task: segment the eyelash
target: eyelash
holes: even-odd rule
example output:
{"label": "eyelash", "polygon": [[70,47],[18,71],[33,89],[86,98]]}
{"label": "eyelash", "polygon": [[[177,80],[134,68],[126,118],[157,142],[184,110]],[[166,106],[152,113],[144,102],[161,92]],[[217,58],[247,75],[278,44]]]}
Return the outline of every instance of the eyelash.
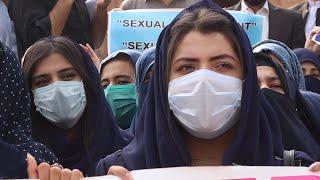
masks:
{"label": "eyelash", "polygon": [[184,71],[188,71],[188,68],[192,68],[195,69],[192,64],[184,64],[182,65],[181,65],[178,67],[176,71],[179,72]]}
{"label": "eyelash", "polygon": [[65,75],[64,74],[63,79],[71,78],[77,76],[73,73],[69,73]]}
{"label": "eyelash", "polygon": [[279,88],[283,89],[282,85],[278,84],[271,85],[272,88]]}
{"label": "eyelash", "polygon": [[35,82],[35,86],[40,87],[42,87],[48,84],[50,82],[47,80],[39,80]]}
{"label": "eyelash", "polygon": [[123,80],[119,81],[118,80],[118,85],[122,85],[129,84],[129,81]]}
{"label": "eyelash", "polygon": [[[225,70],[229,70],[233,68],[232,64],[228,62],[221,62],[223,63],[219,63],[216,67],[217,69],[222,71]],[[218,67],[220,66],[225,66],[223,67]]]}

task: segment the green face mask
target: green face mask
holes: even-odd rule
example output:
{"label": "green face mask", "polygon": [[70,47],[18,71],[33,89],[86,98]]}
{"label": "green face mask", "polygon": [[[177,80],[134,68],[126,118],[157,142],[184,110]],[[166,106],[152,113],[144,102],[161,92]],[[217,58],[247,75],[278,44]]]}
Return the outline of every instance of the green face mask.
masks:
{"label": "green face mask", "polygon": [[128,129],[130,126],[131,122],[135,115],[136,111],[136,96],[135,85],[133,84],[129,84],[125,85],[110,85],[104,90],[105,96],[107,99],[112,109],[114,115],[115,115],[118,125],[123,129]]}

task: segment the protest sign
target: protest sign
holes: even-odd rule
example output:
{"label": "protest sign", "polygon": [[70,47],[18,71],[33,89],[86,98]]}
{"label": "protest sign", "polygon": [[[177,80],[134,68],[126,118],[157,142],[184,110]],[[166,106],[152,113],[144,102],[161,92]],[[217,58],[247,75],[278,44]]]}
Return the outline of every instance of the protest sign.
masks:
{"label": "protest sign", "polygon": [[[139,9],[137,10],[117,11],[113,11],[109,12],[108,37],[108,50],[109,54],[118,50],[125,49],[133,49],[137,50],[142,51],[156,45],[157,40],[159,35],[164,27],[168,25],[176,16],[182,9]],[[264,17],[259,15],[254,15],[242,12],[236,11],[228,11],[244,29],[248,35],[250,40],[251,44],[255,44],[261,41],[263,36],[263,27]]]}

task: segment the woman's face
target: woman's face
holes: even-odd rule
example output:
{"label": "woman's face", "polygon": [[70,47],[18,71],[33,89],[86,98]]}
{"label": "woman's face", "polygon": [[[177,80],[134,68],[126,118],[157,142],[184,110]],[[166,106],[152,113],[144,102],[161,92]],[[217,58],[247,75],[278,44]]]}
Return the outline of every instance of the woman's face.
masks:
{"label": "woman's face", "polygon": [[32,80],[31,89],[33,90],[42,87],[47,86],[58,81],[81,81],[82,79],[79,73],[75,70],[71,64],[65,57],[60,54],[56,53],[54,53],[40,61],[35,68],[33,73]]}
{"label": "woman's face", "polygon": [[191,31],[185,36],[177,47],[175,51],[171,62],[170,77],[169,76],[170,81],[176,79],[185,75],[201,69],[206,69],[210,70],[226,75],[238,78],[239,79],[243,79],[244,75],[242,65],[238,56],[232,45],[231,41],[227,37],[221,33],[216,33],[216,32],[204,34],[196,31]]}
{"label": "woman's face", "polygon": [[130,61],[131,60],[126,60],[118,59],[110,62],[104,66],[101,72],[101,83],[103,88],[105,88],[109,85],[123,85],[133,83],[135,83],[135,68]]}
{"label": "woman's face", "polygon": [[309,75],[314,77],[320,80],[320,72],[318,68],[316,67],[314,63],[310,62],[307,61],[307,62],[302,63],[301,65],[303,72],[305,76]]}
{"label": "woman's face", "polygon": [[267,66],[258,66],[257,69],[258,81],[260,88],[261,89],[265,88],[270,89],[274,91],[278,92],[282,94],[285,94],[284,91],[282,84],[276,72],[273,67]]}

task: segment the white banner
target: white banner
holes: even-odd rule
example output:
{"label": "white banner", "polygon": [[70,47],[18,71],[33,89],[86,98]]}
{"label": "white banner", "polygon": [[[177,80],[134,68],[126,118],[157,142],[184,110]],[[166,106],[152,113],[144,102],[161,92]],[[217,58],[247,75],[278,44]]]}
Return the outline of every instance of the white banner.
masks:
{"label": "white banner", "polygon": [[[135,180],[204,180],[227,179],[255,180],[320,180],[320,174],[314,173],[310,171],[307,167],[283,167],[261,166],[217,166],[215,167],[187,167],[165,168],[154,169],[138,170],[131,172]],[[84,178],[90,180],[121,180],[120,178],[113,176],[100,176],[102,177]]]}

